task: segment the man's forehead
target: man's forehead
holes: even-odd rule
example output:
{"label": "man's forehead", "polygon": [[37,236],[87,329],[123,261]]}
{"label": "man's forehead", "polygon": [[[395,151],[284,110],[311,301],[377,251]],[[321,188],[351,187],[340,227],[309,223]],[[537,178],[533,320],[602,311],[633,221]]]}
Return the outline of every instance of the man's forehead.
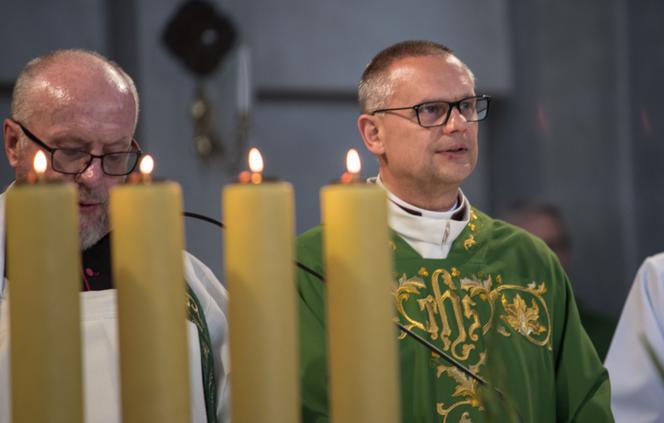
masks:
{"label": "man's forehead", "polygon": [[429,91],[436,91],[429,94],[434,97],[439,96],[457,97],[474,94],[474,80],[469,70],[459,59],[452,55],[436,55],[434,56],[420,56],[403,58],[393,63],[390,70],[390,78],[393,84],[393,91],[395,95],[402,94],[424,95]]}
{"label": "man's forehead", "polygon": [[65,85],[55,83],[49,79],[44,77],[38,77],[33,81],[33,89],[37,95],[44,95],[58,101],[66,102],[71,101],[72,97],[71,92]]}
{"label": "man's forehead", "polygon": [[127,82],[115,73],[110,73],[99,69],[91,70],[85,70],[78,67],[63,66],[59,68],[54,68],[49,71],[44,72],[35,77],[33,82],[31,88],[36,94],[52,98],[54,100],[73,100],[75,97],[78,102],[86,97],[115,96],[132,96],[131,91]]}
{"label": "man's forehead", "polygon": [[54,123],[69,120],[85,119],[89,116],[98,120],[105,120],[109,118],[126,115],[128,120],[132,122],[135,118],[135,104],[131,90],[118,89],[116,83],[107,84],[94,78],[72,78],[73,75],[54,74],[44,73],[34,78],[28,90],[27,97],[34,120],[40,120],[44,123]]}
{"label": "man's forehead", "polygon": [[43,69],[41,73],[47,78],[54,80],[58,80],[64,84],[70,84],[83,85],[87,84],[104,85],[109,85],[121,92],[126,93],[130,92],[130,84],[125,75],[117,68],[99,58],[86,54],[82,54],[72,53],[55,60]]}

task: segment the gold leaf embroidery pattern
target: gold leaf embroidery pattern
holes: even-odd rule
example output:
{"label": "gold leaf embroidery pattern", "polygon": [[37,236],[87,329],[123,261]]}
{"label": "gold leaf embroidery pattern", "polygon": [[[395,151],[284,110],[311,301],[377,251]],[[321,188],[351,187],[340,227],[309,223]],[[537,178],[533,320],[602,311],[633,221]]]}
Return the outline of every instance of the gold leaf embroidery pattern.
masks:
{"label": "gold leaf embroidery pattern", "polygon": [[463,245],[466,250],[468,250],[473,246],[477,243],[476,242],[474,238],[474,235],[471,234],[464,240]]}
{"label": "gold leaf embroidery pattern", "polygon": [[514,330],[527,337],[533,333],[540,334],[546,331],[545,327],[539,323],[539,308],[535,302],[535,299],[531,300],[531,307],[528,307],[526,303],[520,295],[516,294],[514,301],[510,304],[503,293],[501,300],[502,305],[507,314],[501,315],[501,319],[508,323]]}
{"label": "gold leaf embroidery pattern", "polygon": [[468,223],[468,227],[471,233],[467,237],[463,242],[463,246],[466,251],[470,250],[477,242],[475,239],[474,235],[477,229],[478,224],[477,222],[478,218],[476,213],[474,209],[471,209],[470,214],[470,222]]}
{"label": "gold leaf embroidery pattern", "polygon": [[[408,278],[406,274],[401,275],[394,291],[396,307],[409,329],[417,328],[428,333],[430,339],[442,343],[442,349],[463,362],[469,359],[475,350],[480,358],[471,368],[476,373],[484,360],[485,351],[478,350],[481,334],[486,334],[493,326],[501,336],[510,337],[516,333],[535,345],[544,347],[551,351],[551,323],[547,305],[543,297],[547,290],[544,282],[531,282],[527,286],[504,283],[501,274],[494,276],[497,283],[494,287],[491,275],[480,278],[475,275],[463,278],[455,267],[449,272],[444,269],[428,270],[422,266],[417,273],[421,276]],[[452,410],[463,405],[482,409],[472,381],[463,379],[466,375],[455,373],[451,366],[436,366],[436,377],[449,377],[457,384],[450,396],[458,401],[447,404],[436,402],[436,409],[446,423]],[[413,296],[419,312],[424,312],[420,321],[410,316],[406,309],[406,304]],[[501,310],[500,319],[493,319],[498,306]],[[479,313],[479,307],[488,308],[488,313]],[[453,415],[458,416],[463,409],[458,409]],[[430,271],[432,276],[423,279]],[[406,337],[403,332],[399,339]],[[503,324],[514,331],[510,331]]]}
{"label": "gold leaf embroidery pattern", "polygon": [[[525,287],[519,285],[505,284],[499,286],[489,294],[495,299],[500,293],[501,297],[501,304],[506,313],[500,316],[502,320],[508,324],[513,330],[523,336],[530,342],[536,345],[545,347],[550,351],[552,350],[551,337],[551,321],[547,305],[543,298],[543,296],[547,291],[544,281],[538,285],[534,282]],[[504,292],[513,292],[517,291],[511,303],[508,300]],[[518,292],[531,297],[531,303],[529,308],[526,302]],[[509,336],[509,331],[503,328],[498,327],[498,332],[504,336]],[[541,319],[545,323],[540,323]]]}
{"label": "gold leaf embroidery pattern", "polygon": [[[466,405],[482,410],[484,410],[478,388],[477,381],[469,377],[454,366],[438,365],[436,371],[438,379],[444,374],[446,374],[457,383],[452,396],[454,398],[463,398],[463,400],[456,402],[450,407],[445,407],[445,403],[441,402],[436,404],[436,408],[439,415],[443,416],[443,423],[445,423],[451,412],[459,406]],[[475,364],[470,366],[470,370],[475,373],[479,372],[481,366],[485,364],[486,360],[486,353],[483,352],[479,354],[479,359]],[[461,414],[469,416],[468,412]]]}

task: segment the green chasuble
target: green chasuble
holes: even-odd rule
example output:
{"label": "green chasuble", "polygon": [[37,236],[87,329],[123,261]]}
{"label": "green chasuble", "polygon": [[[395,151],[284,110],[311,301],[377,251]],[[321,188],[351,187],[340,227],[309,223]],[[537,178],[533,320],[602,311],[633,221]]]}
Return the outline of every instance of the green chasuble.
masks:
{"label": "green chasuble", "polygon": [[[400,354],[401,406],[404,423],[474,423],[494,421],[551,422],[611,422],[609,378],[581,324],[568,279],[554,255],[542,241],[513,226],[491,218],[473,208],[470,222],[455,241],[447,259],[424,259],[395,233],[392,240],[395,264],[393,295],[391,299],[375,299],[393,301],[400,322],[439,347],[499,389],[507,399],[502,400],[422,345],[395,329]],[[300,323],[303,422],[329,422],[325,335],[325,284],[309,273],[299,269],[298,278]],[[324,275],[321,247],[322,232],[320,226],[298,237],[298,261]]]}

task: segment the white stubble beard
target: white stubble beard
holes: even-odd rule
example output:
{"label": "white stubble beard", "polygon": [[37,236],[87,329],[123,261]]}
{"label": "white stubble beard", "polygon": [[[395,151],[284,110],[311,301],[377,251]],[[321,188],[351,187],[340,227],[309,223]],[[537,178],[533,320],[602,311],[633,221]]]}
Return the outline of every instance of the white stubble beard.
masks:
{"label": "white stubble beard", "polygon": [[79,185],[79,199],[84,199],[87,201],[93,200],[101,203],[100,208],[93,214],[85,214],[81,213],[79,216],[79,235],[81,250],[82,252],[93,246],[107,234],[109,233],[108,196],[101,194],[94,194],[83,186]]}

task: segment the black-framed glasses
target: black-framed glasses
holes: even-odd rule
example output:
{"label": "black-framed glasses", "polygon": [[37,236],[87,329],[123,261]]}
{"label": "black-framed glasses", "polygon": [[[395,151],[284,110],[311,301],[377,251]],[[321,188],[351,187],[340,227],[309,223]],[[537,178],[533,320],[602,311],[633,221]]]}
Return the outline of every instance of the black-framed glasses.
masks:
{"label": "black-framed glasses", "polygon": [[420,103],[412,106],[392,108],[378,109],[370,113],[372,115],[379,113],[401,110],[407,110],[411,109],[415,111],[418,123],[422,127],[427,128],[445,125],[448,121],[455,107],[467,122],[475,122],[483,120],[487,117],[490,101],[490,97],[486,95],[481,95],[464,98],[455,102],[439,101],[435,101]]}
{"label": "black-framed glasses", "polygon": [[14,121],[21,129],[27,138],[49,153],[51,157],[51,165],[53,170],[63,174],[76,175],[83,173],[92,163],[95,158],[100,159],[102,171],[109,176],[124,176],[130,174],[135,168],[142,153],[135,139],[132,139],[132,150],[123,152],[115,152],[99,155],[95,155],[83,150],[63,148],[54,148],[49,146],[40,139],[19,122]]}

